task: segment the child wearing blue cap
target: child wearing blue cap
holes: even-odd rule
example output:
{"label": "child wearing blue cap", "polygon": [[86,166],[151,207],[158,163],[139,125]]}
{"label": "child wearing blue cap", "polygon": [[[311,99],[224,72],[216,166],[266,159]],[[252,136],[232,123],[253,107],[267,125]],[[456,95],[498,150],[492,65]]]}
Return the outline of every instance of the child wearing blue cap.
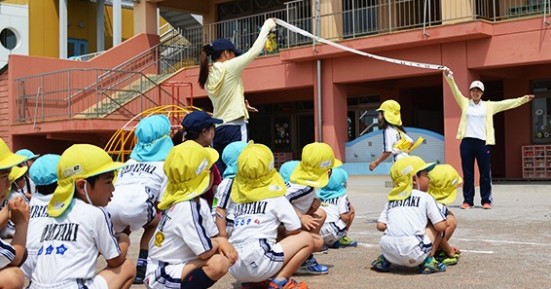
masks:
{"label": "child wearing blue cap", "polygon": [[[25,259],[26,251],[25,246],[29,219],[29,208],[26,202],[19,198],[14,198],[9,201],[7,205],[0,212],[0,223],[3,223],[10,219],[14,222],[16,229],[11,244],[4,241],[0,238],[0,283],[4,289],[19,289],[24,287],[24,273],[18,268]],[[6,199],[8,193],[9,183],[9,175],[12,168],[25,161],[25,157],[17,155],[11,152],[4,140],[0,138],[0,203]]]}
{"label": "child wearing blue cap", "polygon": [[[24,165],[28,167],[30,169],[32,166],[34,162],[40,155],[35,153],[28,149],[21,149],[17,151],[16,150],[15,154],[23,156],[27,158],[24,163],[20,164],[20,166]],[[28,172],[24,175],[25,177],[25,184],[22,188],[27,198],[27,199],[31,199],[32,195],[35,191],[35,185],[33,181],[29,177],[29,171],[26,171]]]}
{"label": "child wearing blue cap", "polygon": [[148,250],[149,244],[160,218],[156,208],[167,186],[168,179],[163,170],[164,162],[173,145],[170,135],[171,125],[167,116],[159,114],[146,117],[139,122],[135,131],[137,143],[133,149],[129,159],[120,171],[115,183],[115,190],[111,201],[106,208],[110,215],[116,233],[126,232],[128,234],[141,228],[144,229],[140,242],[140,249],[137,262],[135,284],[143,284],[147,266]]}
{"label": "child wearing blue cap", "polygon": [[237,141],[229,144],[224,150],[222,155],[222,159],[226,165],[226,168],[223,175],[223,179],[219,186],[215,195],[212,207],[213,207],[213,214],[215,217],[215,222],[219,231],[219,236],[229,238],[233,230],[235,217],[235,213],[234,213],[236,204],[230,199],[231,190],[237,171],[237,160],[243,149],[247,146],[247,142]]}
{"label": "child wearing blue cap", "polygon": [[[221,155],[225,146],[234,141],[247,141],[248,137],[247,129],[247,125],[249,117],[249,112],[258,112],[255,108],[250,106],[244,95],[244,89],[241,75],[244,70],[262,51],[268,38],[269,32],[277,27],[274,19],[269,18],[264,23],[256,40],[249,50],[243,54],[227,39],[217,39],[210,45],[205,45],[200,55],[199,86],[207,91],[208,96],[212,103],[214,117],[223,120],[223,124],[217,126],[214,141],[214,147]],[[222,172],[224,169],[224,163],[220,161],[216,164]],[[213,65],[209,66],[208,56],[213,61]]]}
{"label": "child wearing blue cap", "polygon": [[324,240],[324,244],[329,247],[335,248],[352,247],[356,247],[358,243],[346,235],[354,219],[355,211],[348,198],[346,192],[346,185],[348,178],[348,173],[341,167],[332,169],[328,184],[317,192],[317,196],[321,202],[320,207],[326,212],[327,216],[325,221],[321,229],[320,234]]}
{"label": "child wearing blue cap", "polygon": [[37,159],[29,170],[29,176],[36,186],[36,191],[30,201],[30,207],[29,222],[26,247],[28,254],[26,261],[21,267],[26,277],[30,279],[36,263],[37,254],[41,244],[42,229],[47,224],[49,216],[47,210],[47,206],[51,198],[53,193],[57,187],[57,166],[60,156],[53,154],[46,154]]}
{"label": "child wearing blue cap", "polygon": [[282,164],[279,169],[279,172],[283,179],[285,183],[289,183],[290,181],[290,177],[293,171],[299,163],[301,161],[295,160],[291,160]]}

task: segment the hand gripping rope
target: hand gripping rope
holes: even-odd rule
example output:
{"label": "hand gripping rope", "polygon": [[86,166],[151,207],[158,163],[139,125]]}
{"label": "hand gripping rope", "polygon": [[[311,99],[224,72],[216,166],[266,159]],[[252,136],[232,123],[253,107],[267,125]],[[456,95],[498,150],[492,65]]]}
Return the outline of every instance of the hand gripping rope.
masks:
{"label": "hand gripping rope", "polygon": [[364,52],[342,45],[322,38],[314,35],[308,32],[286,22],[280,19],[275,18],[275,22],[279,25],[288,29],[293,32],[297,33],[312,39],[318,42],[326,44],[345,51],[382,61],[393,63],[395,64],[409,66],[427,69],[440,70],[445,71],[451,74],[451,70],[447,66],[409,61],[385,57],[372,54]]}

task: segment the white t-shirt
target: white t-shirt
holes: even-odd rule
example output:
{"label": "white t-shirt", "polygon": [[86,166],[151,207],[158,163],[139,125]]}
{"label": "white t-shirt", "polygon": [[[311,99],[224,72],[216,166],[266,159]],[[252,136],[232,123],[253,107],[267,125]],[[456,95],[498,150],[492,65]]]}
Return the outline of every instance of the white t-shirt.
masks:
{"label": "white t-shirt", "polygon": [[486,140],[486,109],[483,100],[476,104],[470,99],[466,112],[466,129],[464,137],[480,139],[481,140]]}
{"label": "white t-shirt", "polygon": [[38,252],[36,267],[32,274],[32,285],[39,287],[51,286],[64,282],[80,279],[90,279],[95,276],[98,252],[107,260],[119,257],[120,249],[112,229],[112,225],[109,217],[104,209],[90,205],[79,199],[74,199],[70,207],[61,217],[55,218],[50,217],[44,227],[40,239],[42,245]]}
{"label": "white t-shirt", "polygon": [[214,197],[213,210],[213,215],[216,216],[216,207],[226,210],[226,218],[225,216],[227,226],[233,226],[235,218],[235,214],[234,213],[236,204],[231,200],[231,189],[235,178],[224,178],[218,186],[217,192]]}
{"label": "white t-shirt", "polygon": [[0,270],[8,265],[14,260],[16,252],[14,248],[9,243],[5,242],[0,238]]}
{"label": "white t-shirt", "polygon": [[424,235],[428,220],[435,224],[444,220],[447,218],[441,212],[434,198],[427,193],[414,189],[409,197],[404,200],[398,201],[388,201],[380,215],[378,221],[386,224],[387,228],[383,234],[394,237],[403,237]]}
{"label": "white t-shirt", "polygon": [[162,262],[166,262],[170,264],[180,264],[197,259],[197,256],[213,248],[211,238],[218,234],[218,230],[211,217],[209,205],[206,200],[200,198],[196,198],[192,200],[179,202],[164,211],[162,215],[161,220],[155,231],[154,235],[149,244],[149,258],[155,261]]}
{"label": "white t-shirt", "polygon": [[277,229],[280,224],[283,224],[287,231],[293,231],[301,228],[301,222],[292,206],[285,197],[275,197],[251,203],[240,204],[236,204],[235,213],[235,218],[234,230],[229,240],[233,244],[241,244],[252,241],[256,241],[260,239],[266,239],[268,243],[275,243],[277,236]]}
{"label": "white t-shirt", "polygon": [[340,219],[340,215],[350,212],[350,203],[346,194],[339,197],[334,198],[321,201],[320,207],[325,211],[327,216],[325,222],[325,223],[334,222],[338,222]]}
{"label": "white t-shirt", "polygon": [[146,162],[138,162],[135,160],[131,159],[126,162],[124,167],[121,168],[115,181],[115,190],[113,193],[113,197],[110,203],[126,203],[130,202],[143,204],[144,203],[153,196],[155,201],[160,201],[167,187],[168,179],[163,170],[164,161]]}
{"label": "white t-shirt", "polygon": [[[407,153],[400,150],[394,147],[395,145],[401,138],[400,134],[397,128],[389,124],[385,130],[384,128],[383,135],[383,152],[391,152],[393,157],[393,162],[403,157],[407,157],[408,155]],[[412,140],[406,133],[401,134],[409,141],[412,142]]]}
{"label": "white t-shirt", "polygon": [[287,192],[285,196],[287,199],[293,206],[296,209],[301,213],[304,214],[311,208],[313,202],[316,197],[315,191],[313,187],[297,184],[288,181],[287,186]]}
{"label": "white t-shirt", "polygon": [[49,222],[49,216],[47,211],[47,207],[52,195],[43,195],[39,193],[35,193],[30,201],[30,205],[29,216],[30,218],[28,228],[26,247],[29,254],[36,254],[41,246],[41,238],[43,231],[44,226]]}

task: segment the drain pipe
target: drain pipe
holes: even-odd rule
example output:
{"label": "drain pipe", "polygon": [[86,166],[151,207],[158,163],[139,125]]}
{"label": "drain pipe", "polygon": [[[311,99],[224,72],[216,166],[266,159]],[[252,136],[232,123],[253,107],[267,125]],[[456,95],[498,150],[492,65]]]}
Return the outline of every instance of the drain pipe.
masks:
{"label": "drain pipe", "polygon": [[[317,105],[318,115],[318,137],[317,141],[322,143],[323,139],[323,133],[322,102],[322,96],[321,73],[321,58],[316,61],[317,70],[316,68],[317,78],[317,101],[318,107]],[[316,0],[315,3],[316,30],[316,36],[321,37],[321,33],[320,28],[321,30],[320,17],[320,0]],[[316,42],[314,40],[314,51],[315,49]]]}

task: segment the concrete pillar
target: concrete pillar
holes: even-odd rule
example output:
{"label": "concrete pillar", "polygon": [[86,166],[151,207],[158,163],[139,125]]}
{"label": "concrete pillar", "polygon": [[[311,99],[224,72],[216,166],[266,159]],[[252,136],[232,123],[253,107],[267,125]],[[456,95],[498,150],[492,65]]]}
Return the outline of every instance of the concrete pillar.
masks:
{"label": "concrete pillar", "polygon": [[[316,109],[314,114],[316,130],[316,139],[318,139],[318,128],[321,124],[322,130],[323,142],[327,143],[333,148],[336,158],[345,161],[345,149],[344,145],[347,140],[347,101],[346,86],[333,83],[332,59],[324,59],[322,63],[321,85],[322,95],[322,123],[320,124],[318,120],[318,114],[320,113],[317,109],[318,105],[317,90],[317,85],[314,86],[314,106]],[[314,61],[313,65],[316,65]]]}
{"label": "concrete pillar", "polygon": [[141,33],[154,34],[158,34],[158,19],[157,4],[145,1],[140,1],[138,2],[134,2],[134,36]]}
{"label": "concrete pillar", "polygon": [[104,51],[105,49],[105,44],[104,21],[104,11],[105,9],[104,0],[99,0],[97,1],[96,10],[96,20],[97,24],[96,29],[96,41],[97,45],[96,50],[97,52]]}
{"label": "concrete pillar", "polygon": [[113,15],[113,47],[114,47],[122,42],[122,0],[114,0],[112,1]]}
{"label": "concrete pillar", "polygon": [[68,36],[67,29],[68,23],[67,0],[59,0],[59,59],[66,59],[68,54]]}

